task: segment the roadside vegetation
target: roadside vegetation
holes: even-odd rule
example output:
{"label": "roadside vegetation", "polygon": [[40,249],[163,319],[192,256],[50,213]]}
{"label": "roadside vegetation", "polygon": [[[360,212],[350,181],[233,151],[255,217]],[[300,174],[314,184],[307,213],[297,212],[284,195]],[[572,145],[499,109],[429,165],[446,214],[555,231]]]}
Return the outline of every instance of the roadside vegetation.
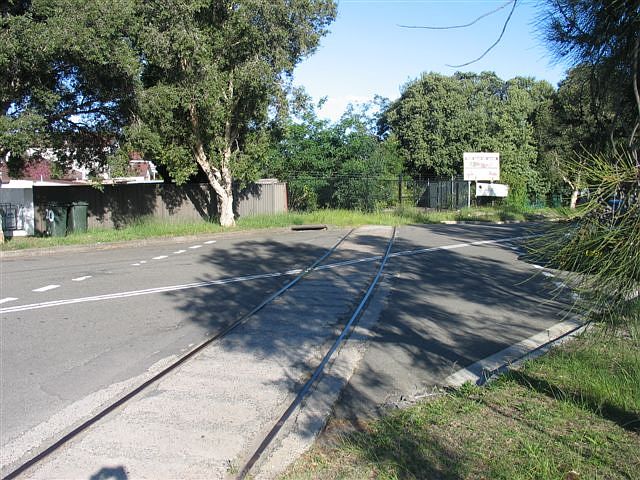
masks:
{"label": "roadside vegetation", "polygon": [[240,218],[234,228],[223,228],[219,224],[205,221],[174,223],[160,222],[152,218],[143,218],[120,229],[107,229],[95,228],[83,233],[71,233],[63,237],[15,237],[0,245],[0,251],[22,250],[32,248],[48,248],[73,245],[92,245],[106,243],[121,242],[159,238],[215,234],[255,229],[286,228],[297,225],[310,224],[324,224],[335,227],[346,227],[375,224],[400,225],[423,223],[439,223],[445,221],[466,221],[489,222],[512,221],[536,221],[566,218],[569,213],[566,209],[519,209],[509,206],[462,209],[458,211],[431,211],[410,207],[374,212],[365,212],[353,210],[316,210],[312,212],[293,212],[274,215],[263,215]]}
{"label": "roadside vegetation", "polygon": [[379,478],[384,479],[457,479],[476,478],[499,479],[637,479],[640,465],[640,332],[637,319],[640,305],[636,305],[636,321],[624,329],[611,330],[598,327],[507,374],[483,387],[467,384],[456,391],[442,393],[405,409],[393,411],[378,420],[356,426],[331,421],[318,442],[282,476],[287,479]]}

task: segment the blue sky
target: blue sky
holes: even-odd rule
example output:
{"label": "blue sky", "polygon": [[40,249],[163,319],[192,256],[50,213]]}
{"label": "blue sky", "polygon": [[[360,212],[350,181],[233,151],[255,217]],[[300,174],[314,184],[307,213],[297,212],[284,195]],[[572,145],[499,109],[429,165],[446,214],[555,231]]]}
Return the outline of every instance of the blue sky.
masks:
{"label": "blue sky", "polygon": [[520,0],[500,43],[480,61],[465,67],[455,68],[447,66],[465,63],[478,57],[497,39],[511,8],[510,4],[468,28],[449,30],[406,29],[398,25],[418,25],[441,26],[464,24],[506,4],[506,0],[338,0],[338,16],[315,54],[302,62],[294,71],[294,84],[303,86],[315,101],[326,96],[328,100],[319,115],[337,121],[347,104],[367,101],[377,94],[393,99],[397,98],[404,84],[419,77],[422,72],[438,72],[449,76],[457,71],[494,71],[504,80],[519,76],[529,76],[548,81],[555,86],[564,76],[567,66],[555,63],[535,26],[542,2]]}

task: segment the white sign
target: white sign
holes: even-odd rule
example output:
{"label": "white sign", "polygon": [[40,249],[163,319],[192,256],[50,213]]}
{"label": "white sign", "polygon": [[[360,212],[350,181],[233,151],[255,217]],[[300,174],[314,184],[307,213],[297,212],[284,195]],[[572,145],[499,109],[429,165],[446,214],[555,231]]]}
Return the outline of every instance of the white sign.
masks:
{"label": "white sign", "polygon": [[481,180],[488,181],[498,181],[500,177],[500,164],[499,153],[485,152],[465,152],[463,155],[464,169],[464,181],[477,181]]}
{"label": "white sign", "polygon": [[476,185],[476,197],[484,196],[493,197],[508,197],[509,186],[504,184],[479,183],[479,181]]}

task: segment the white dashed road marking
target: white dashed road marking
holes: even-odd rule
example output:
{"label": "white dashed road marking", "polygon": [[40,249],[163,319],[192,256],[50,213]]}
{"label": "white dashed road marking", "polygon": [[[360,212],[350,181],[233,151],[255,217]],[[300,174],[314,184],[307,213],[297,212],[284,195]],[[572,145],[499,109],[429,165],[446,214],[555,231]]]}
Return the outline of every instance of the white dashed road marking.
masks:
{"label": "white dashed road marking", "polygon": [[18,300],[18,298],[12,297],[7,297],[3,299],[0,299],[0,304],[3,304],[9,302]]}
{"label": "white dashed road marking", "polygon": [[73,278],[72,281],[76,282],[80,282],[86,280],[90,278],[92,278],[92,276],[88,275],[87,276],[77,277],[78,278]]}
{"label": "white dashed road marking", "polygon": [[190,249],[197,249],[202,247],[202,245],[196,245],[188,247]]}
{"label": "white dashed road marking", "polygon": [[[271,278],[297,274],[303,270],[295,269],[284,272],[277,272],[221,279],[204,282],[199,282],[154,288],[88,297],[53,301],[10,307],[0,308],[0,313],[4,314],[80,303],[100,301],[144,295],[161,293],[240,282],[266,278]],[[479,245],[498,244],[521,239],[531,238],[533,236],[523,236],[504,239],[488,240],[457,244],[398,252],[391,254],[390,257],[412,256],[444,250],[450,250]],[[377,260],[381,257],[376,256],[363,259],[341,262],[321,266],[316,269],[337,268],[358,262],[369,262]],[[147,263],[142,261],[139,263]]]}
{"label": "white dashed road marking", "polygon": [[48,285],[43,287],[32,290],[34,292],[40,293],[55,289],[60,287],[60,285],[55,285],[51,284],[53,285]]}
{"label": "white dashed road marking", "polygon": [[142,264],[138,263],[135,263],[131,264],[131,266],[139,266]]}
{"label": "white dashed road marking", "polygon": [[173,254],[181,254],[186,252],[186,250],[180,250],[173,252]]}
{"label": "white dashed road marking", "polygon": [[168,256],[166,255],[159,255],[161,256],[153,257],[153,260],[159,260],[168,258]]}
{"label": "white dashed road marking", "polygon": [[208,245],[216,243],[216,240],[212,240],[204,242],[207,246]]}

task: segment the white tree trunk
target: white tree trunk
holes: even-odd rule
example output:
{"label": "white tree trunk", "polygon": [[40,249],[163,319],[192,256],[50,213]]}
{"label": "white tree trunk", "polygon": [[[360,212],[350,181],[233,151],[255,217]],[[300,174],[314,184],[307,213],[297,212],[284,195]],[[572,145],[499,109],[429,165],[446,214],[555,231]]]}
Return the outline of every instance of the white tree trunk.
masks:
{"label": "white tree trunk", "polygon": [[563,180],[572,188],[572,193],[570,201],[570,209],[574,209],[576,208],[580,190],[579,188],[580,180],[579,174],[575,182],[570,181],[566,176],[563,176]]}
{"label": "white tree trunk", "polygon": [[196,135],[196,142],[194,146],[193,153],[196,160],[206,175],[217,197],[219,218],[220,225],[226,228],[235,226],[235,218],[233,210],[233,197],[232,178],[229,166],[231,158],[231,151],[230,128],[228,122],[226,130],[226,145],[224,149],[221,153],[221,163],[220,168],[216,168],[210,164],[209,159],[206,154],[202,142],[197,135],[198,129],[198,118],[196,112],[195,107],[191,105],[190,110],[192,124]]}
{"label": "white tree trunk", "polygon": [[575,209],[576,207],[579,194],[579,190],[575,189],[572,192],[572,193],[570,201],[570,209]]}
{"label": "white tree trunk", "polygon": [[235,220],[233,208],[233,193],[229,192],[227,195],[225,191],[225,195],[222,196],[218,195],[219,209],[219,221],[221,226],[226,228],[235,226]]}

